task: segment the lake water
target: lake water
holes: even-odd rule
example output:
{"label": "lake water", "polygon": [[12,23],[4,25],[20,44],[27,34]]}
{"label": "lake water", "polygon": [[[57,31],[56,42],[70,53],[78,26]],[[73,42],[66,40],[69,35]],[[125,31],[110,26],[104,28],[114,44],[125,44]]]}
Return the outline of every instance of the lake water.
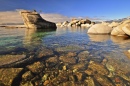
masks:
{"label": "lake water", "polygon": [[[58,28],[55,32],[54,30],[48,31],[46,30],[42,31],[38,31],[34,29],[28,29],[24,28],[18,29],[19,28],[14,29],[4,28],[0,28],[0,55],[4,55],[8,54],[15,55],[20,54],[24,54],[28,55],[32,51],[35,55],[38,54],[43,47],[51,50],[55,52],[54,54],[58,56],[65,54],[69,52],[74,52],[77,54],[78,54],[83,51],[88,51],[89,53],[89,61],[91,60],[99,62],[99,63],[105,58],[109,60],[111,60],[107,62],[114,67],[118,67],[116,68],[118,69],[114,68],[116,70],[121,69],[125,71],[126,70],[128,75],[129,72],[130,74],[130,68],[129,70],[130,64],[130,58],[127,57],[124,52],[125,52],[130,49],[130,39],[127,37],[119,37],[107,35],[93,35],[87,34],[87,28]],[[127,79],[127,81],[130,80],[130,79]]]}

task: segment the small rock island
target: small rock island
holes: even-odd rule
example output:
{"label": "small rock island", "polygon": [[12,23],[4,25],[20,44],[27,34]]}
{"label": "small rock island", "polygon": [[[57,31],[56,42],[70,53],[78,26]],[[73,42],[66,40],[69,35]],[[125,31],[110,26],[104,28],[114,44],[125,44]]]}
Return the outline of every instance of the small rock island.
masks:
{"label": "small rock island", "polygon": [[42,18],[38,12],[34,11],[22,10],[24,11],[20,11],[20,13],[23,19],[24,23],[26,27],[26,28],[30,28],[43,29],[56,29],[57,28],[55,23],[47,21]]}

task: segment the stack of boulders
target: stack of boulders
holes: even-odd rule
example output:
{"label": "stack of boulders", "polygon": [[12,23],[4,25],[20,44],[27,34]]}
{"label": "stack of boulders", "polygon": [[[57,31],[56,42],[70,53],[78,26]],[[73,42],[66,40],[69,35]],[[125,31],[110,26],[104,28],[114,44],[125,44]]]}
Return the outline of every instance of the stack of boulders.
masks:
{"label": "stack of boulders", "polygon": [[88,29],[88,33],[91,34],[110,34],[116,36],[126,36],[126,35],[130,36],[130,19],[126,20],[125,20],[119,23],[119,22],[106,23],[104,22],[97,24],[94,25]]}
{"label": "stack of boulders", "polygon": [[78,26],[89,27],[93,25],[94,24],[96,23],[94,22],[89,21],[91,20],[85,19],[77,19],[73,18],[70,22],[66,21],[62,23],[58,23],[55,25],[62,27],[68,26],[69,28],[69,26],[73,27]]}
{"label": "stack of boulders", "polygon": [[53,29],[56,29],[57,28],[55,23],[50,22],[45,20],[41,17],[39,13],[38,13],[34,10],[35,11],[30,11],[24,10],[20,12],[21,15],[23,19],[24,23],[26,27],[26,28],[30,28],[43,29],[51,29],[49,28]]}

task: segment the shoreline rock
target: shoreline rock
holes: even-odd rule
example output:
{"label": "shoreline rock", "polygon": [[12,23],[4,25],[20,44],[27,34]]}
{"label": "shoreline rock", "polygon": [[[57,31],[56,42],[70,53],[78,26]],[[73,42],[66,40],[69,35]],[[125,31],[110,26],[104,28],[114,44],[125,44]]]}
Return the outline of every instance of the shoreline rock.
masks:
{"label": "shoreline rock", "polygon": [[23,10],[25,11],[21,11],[20,13],[23,19],[24,23],[26,27],[26,28],[30,28],[43,29],[56,29],[57,28],[55,23],[50,22],[43,19],[40,15],[40,14],[35,11],[31,11]]}

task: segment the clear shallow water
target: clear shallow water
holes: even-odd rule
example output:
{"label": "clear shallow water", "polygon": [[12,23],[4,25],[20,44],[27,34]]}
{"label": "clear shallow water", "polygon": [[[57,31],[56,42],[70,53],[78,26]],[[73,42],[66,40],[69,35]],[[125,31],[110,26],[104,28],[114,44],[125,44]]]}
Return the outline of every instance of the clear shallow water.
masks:
{"label": "clear shallow water", "polygon": [[[35,83],[45,83],[44,77],[47,77],[47,83],[49,79],[49,81],[55,85],[63,86],[62,83],[66,86],[70,86],[73,84],[79,86],[81,85],[86,86],[86,84],[90,86],[94,84],[97,86],[101,86],[99,84],[103,86],[113,86],[117,85],[122,86],[129,86],[130,84],[130,59],[126,56],[124,52],[130,49],[130,39],[127,37],[119,37],[107,35],[93,35],[87,34],[87,28],[59,28],[56,30],[39,30],[22,28],[18,29],[10,29],[0,28],[0,64],[1,68],[4,67],[14,67],[26,69],[24,71],[20,76],[28,74],[28,70],[25,68],[31,67],[30,71],[36,73],[34,77],[36,77],[39,79],[32,81]],[[17,81],[23,84],[27,84],[28,82],[21,80],[18,79]],[[39,73],[39,66],[41,70],[45,70]],[[1,66],[3,64],[8,64],[4,66]],[[17,69],[12,69],[12,71],[16,70]],[[30,81],[32,80],[31,77],[30,77]],[[6,74],[4,72],[5,76],[6,78]],[[43,86],[42,84],[38,86]],[[28,75],[28,76],[32,76],[33,75]],[[34,72],[34,70],[38,70],[36,71]],[[12,80],[13,82],[16,80]],[[39,61],[41,62],[36,62]],[[39,77],[36,76],[38,75]],[[97,80],[96,82],[94,81]],[[115,85],[110,85],[113,84]]]}
{"label": "clear shallow water", "polygon": [[[56,50],[61,48],[61,49],[67,46],[71,48],[70,49],[62,50],[67,52],[70,51],[74,51],[78,52],[83,50],[87,50],[91,53],[93,53],[93,55],[98,56],[102,55],[105,51],[105,53],[114,52],[119,54],[123,54],[126,50],[130,49],[130,44],[129,46],[130,40],[130,39],[125,37],[118,37],[107,35],[93,35],[87,34],[87,29],[83,28],[59,28],[55,31],[37,31],[34,29],[10,29],[0,28],[0,54],[8,54],[12,52],[18,52],[16,53],[26,52],[26,50],[32,51],[31,50],[39,48],[42,46],[44,46],[50,49]],[[124,55],[123,57],[125,57]],[[9,51],[11,52],[8,52]]]}
{"label": "clear shallow water", "polygon": [[[1,57],[0,61],[4,63],[4,64],[9,63],[14,63],[15,64],[11,64],[12,67],[21,67],[26,69],[27,65],[33,65],[34,70],[37,70],[37,65],[35,68],[35,64],[40,64],[35,61],[39,61],[39,57],[44,59],[40,59],[41,64],[45,64],[45,69],[42,74],[41,72],[39,75],[38,83],[40,83],[44,79],[41,77],[47,74],[50,74],[49,78],[56,73],[56,77],[52,77],[52,80],[53,84],[59,85],[61,83],[54,83],[59,81],[60,82],[65,84],[65,82],[69,80],[68,79],[64,81],[59,77],[64,77],[68,78],[68,76],[73,76],[77,75],[75,76],[79,79],[78,83],[73,80],[77,86],[87,83],[84,81],[90,81],[91,85],[94,81],[95,85],[97,85],[97,81],[96,83],[92,78],[94,77],[101,85],[105,83],[108,84],[103,86],[111,86],[113,85],[108,85],[110,79],[110,83],[114,83],[116,85],[120,84],[120,86],[129,86],[130,84],[130,59],[123,53],[126,51],[130,49],[130,39],[127,37],[118,37],[107,35],[93,35],[87,34],[87,28],[59,28],[55,31],[48,31],[46,30],[42,31],[38,31],[34,29],[10,29],[0,28],[0,55]],[[21,55],[22,53],[22,58],[18,56],[18,58],[16,56],[14,57],[9,55]],[[34,56],[35,57],[31,60],[30,56]],[[89,73],[96,73],[94,76]],[[19,60],[24,59],[23,62]],[[28,56],[25,59],[24,56]],[[103,81],[102,83],[102,80],[106,80],[105,82]],[[20,62],[16,62],[16,64],[15,61],[19,61]],[[7,64],[7,67],[11,67],[9,66]],[[82,76],[87,77],[85,78],[82,77]],[[36,62],[36,63],[33,64],[33,62]],[[69,75],[67,76],[66,75],[67,73]],[[4,60],[4,56],[6,57]],[[81,79],[79,78],[81,77],[83,78]],[[117,79],[117,84],[116,82]]]}

